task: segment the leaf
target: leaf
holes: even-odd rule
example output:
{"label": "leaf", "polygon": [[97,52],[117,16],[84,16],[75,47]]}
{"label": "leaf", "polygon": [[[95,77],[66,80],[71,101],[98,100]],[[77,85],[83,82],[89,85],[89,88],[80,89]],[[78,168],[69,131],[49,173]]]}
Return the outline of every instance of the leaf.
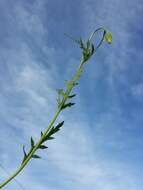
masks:
{"label": "leaf", "polygon": [[73,84],[74,86],[78,85],[78,82],[74,82]]}
{"label": "leaf", "polygon": [[41,130],[41,138],[43,136],[43,132]]}
{"label": "leaf", "polygon": [[38,159],[42,158],[41,157],[35,154],[36,155],[32,155],[32,158]]}
{"label": "leaf", "polygon": [[66,109],[64,108],[70,107],[76,104],[74,103],[66,103],[68,104],[64,104],[62,107],[62,109]]}
{"label": "leaf", "polygon": [[76,94],[75,94],[68,96],[68,98],[72,98],[76,96]]}
{"label": "leaf", "polygon": [[48,147],[44,145],[40,145],[39,148],[42,149],[47,149]]}
{"label": "leaf", "polygon": [[23,146],[23,149],[24,157],[22,161],[22,163],[26,160],[27,156],[27,154],[25,150],[25,146]]}
{"label": "leaf", "polygon": [[57,124],[59,125],[56,125],[56,127],[52,127],[51,129],[43,140],[42,142],[44,142],[48,140],[53,140],[54,138],[52,135],[59,131],[62,126],[64,123],[64,121],[61,122]]}
{"label": "leaf", "polygon": [[25,149],[25,146],[23,146],[23,149],[24,157],[28,157],[27,156]]}
{"label": "leaf", "polygon": [[48,140],[53,140],[54,138],[55,137],[49,136],[49,134],[47,134],[47,136],[43,139],[43,143],[44,142]]}
{"label": "leaf", "polygon": [[42,143],[43,143],[48,140],[53,140],[55,138],[51,136],[50,137],[49,132],[44,138],[42,141]]}
{"label": "leaf", "polygon": [[59,131],[62,126],[64,123],[64,121],[63,121],[61,122],[57,125],[57,126],[52,128],[49,132],[48,135],[49,137]]}
{"label": "leaf", "polygon": [[108,43],[111,44],[112,42],[112,34],[110,32],[106,32],[104,36],[104,40]]}
{"label": "leaf", "polygon": [[63,120],[62,122],[61,122],[55,127],[54,127],[53,131],[55,132],[53,134],[59,131],[62,126],[63,126],[64,122]]}
{"label": "leaf", "polygon": [[91,46],[91,55],[94,53],[95,49],[93,43]]}
{"label": "leaf", "polygon": [[47,138],[54,134],[53,130],[54,132],[54,127],[52,127],[50,131],[48,133],[46,137]]}
{"label": "leaf", "polygon": [[33,138],[31,136],[31,147],[33,148],[35,143],[34,142]]}
{"label": "leaf", "polygon": [[47,135],[45,139],[46,140],[53,140],[55,138]]}

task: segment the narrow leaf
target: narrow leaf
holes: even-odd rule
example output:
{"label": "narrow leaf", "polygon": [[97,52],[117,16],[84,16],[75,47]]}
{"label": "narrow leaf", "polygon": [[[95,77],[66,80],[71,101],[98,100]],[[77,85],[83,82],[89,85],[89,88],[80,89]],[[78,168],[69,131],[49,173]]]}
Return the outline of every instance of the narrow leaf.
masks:
{"label": "narrow leaf", "polygon": [[74,103],[66,103],[68,104],[64,104],[62,107],[62,109],[66,109],[64,108],[70,107],[76,104]]}
{"label": "narrow leaf", "polygon": [[23,146],[23,150],[24,156],[22,162],[23,163],[27,157],[26,151],[25,150],[25,146]]}
{"label": "narrow leaf", "polygon": [[62,127],[64,123],[64,121],[60,122],[54,129],[54,133],[53,134],[60,130],[61,126]]}
{"label": "narrow leaf", "polygon": [[33,138],[31,136],[31,147],[33,148],[35,143],[34,142]]}
{"label": "narrow leaf", "polygon": [[49,137],[54,134],[54,128],[53,126],[49,132],[48,131],[47,137]]}
{"label": "narrow leaf", "polygon": [[72,98],[76,96],[76,94],[75,94],[68,96],[68,98]]}
{"label": "narrow leaf", "polygon": [[48,147],[44,145],[40,145],[39,148],[42,149],[47,149]]}
{"label": "narrow leaf", "polygon": [[50,139],[49,138],[49,137],[53,139],[55,137],[51,137],[52,135],[59,131],[62,126],[64,123],[64,121],[61,122],[57,124],[59,125],[56,125],[56,127],[52,127],[47,136],[47,140],[52,140]]}
{"label": "narrow leaf", "polygon": [[45,140],[53,140],[54,138],[55,137],[47,136],[46,136]]}
{"label": "narrow leaf", "polygon": [[36,155],[32,155],[32,158],[38,159],[42,158],[40,156]]}
{"label": "narrow leaf", "polygon": [[25,150],[25,146],[23,146],[23,149],[24,157],[28,156],[27,155]]}
{"label": "narrow leaf", "polygon": [[78,82],[74,82],[73,84],[74,86],[78,85]]}
{"label": "narrow leaf", "polygon": [[41,138],[43,136],[43,132],[41,130]]}
{"label": "narrow leaf", "polygon": [[94,53],[95,49],[93,43],[91,46],[91,55]]}

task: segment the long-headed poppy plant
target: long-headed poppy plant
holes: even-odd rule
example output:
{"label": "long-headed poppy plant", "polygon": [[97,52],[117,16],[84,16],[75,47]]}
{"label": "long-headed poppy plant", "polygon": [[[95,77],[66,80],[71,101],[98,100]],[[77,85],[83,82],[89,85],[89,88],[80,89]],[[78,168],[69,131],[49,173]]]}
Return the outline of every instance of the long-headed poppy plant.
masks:
{"label": "long-headed poppy plant", "polygon": [[[25,167],[31,159],[40,159],[41,157],[35,153],[39,149],[44,149],[42,150],[49,148],[44,144],[49,140],[50,140],[54,139],[53,135],[59,131],[65,122],[63,121],[59,123],[54,126],[55,123],[60,113],[65,109],[70,107],[74,105],[76,103],[71,102],[71,99],[77,94],[72,94],[72,91],[74,87],[78,84],[78,79],[79,79],[82,72],[87,61],[94,55],[98,48],[102,45],[104,41],[111,45],[112,41],[112,34],[105,29],[101,27],[94,31],[90,36],[86,42],[84,42],[81,38],[78,40],[76,40],[71,37],[70,38],[75,41],[74,42],[78,44],[82,51],[82,54],[79,66],[70,81],[65,81],[66,85],[65,89],[58,89],[57,91],[58,95],[57,100],[57,110],[54,115],[53,118],[43,133],[42,131],[38,142],[35,142],[33,138],[31,137],[30,141],[31,143],[30,147],[28,151],[26,151],[24,146],[23,145],[23,150],[24,156],[19,166],[15,172],[8,178],[3,182],[0,184],[0,188],[2,188],[18,175]],[[93,42],[93,38],[95,34],[100,31],[101,33],[102,31],[102,37],[96,48]]]}

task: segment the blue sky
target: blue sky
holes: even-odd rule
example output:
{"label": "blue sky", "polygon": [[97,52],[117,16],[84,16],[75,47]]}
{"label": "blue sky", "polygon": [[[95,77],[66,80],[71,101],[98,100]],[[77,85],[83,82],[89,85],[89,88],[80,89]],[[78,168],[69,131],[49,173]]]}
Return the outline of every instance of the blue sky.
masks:
{"label": "blue sky", "polygon": [[13,181],[3,189],[8,190],[15,189],[19,190],[23,188],[33,190],[89,190],[93,189],[102,190],[142,190],[143,182],[143,98],[143,46],[142,42],[143,24],[143,4],[142,0],[137,0],[133,1],[127,0],[78,0],[74,1],[66,0],[62,0],[58,1],[54,0],[0,0],[0,7],[0,121],[0,183],[7,177],[7,172],[12,173],[18,166],[23,156],[22,149],[23,143],[28,150],[31,135],[38,141],[40,131],[45,129],[53,115],[56,108],[56,88],[64,87],[64,79],[70,79],[76,68],[79,63],[80,55],[80,50],[74,43],[64,36],[65,32],[77,38],[81,36],[86,39],[91,32],[102,25],[113,33],[113,44],[110,46],[106,43],[88,63],[80,80],[80,85],[74,90],[77,94],[75,101],[77,105],[66,111],[60,115],[58,121],[65,120],[65,124],[61,131],[56,135],[56,139],[48,143],[49,149],[46,151],[38,153],[42,156],[42,160],[35,160],[31,161],[21,174],[15,179],[19,182]]}

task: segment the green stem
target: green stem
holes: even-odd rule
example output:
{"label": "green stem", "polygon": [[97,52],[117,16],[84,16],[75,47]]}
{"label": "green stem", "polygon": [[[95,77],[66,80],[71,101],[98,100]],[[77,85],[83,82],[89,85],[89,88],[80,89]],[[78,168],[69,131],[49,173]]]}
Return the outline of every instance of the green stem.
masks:
{"label": "green stem", "polygon": [[[90,36],[89,40],[91,41],[95,33],[100,30],[103,30],[103,36],[100,42],[97,46],[95,50],[88,55],[88,57],[84,57],[84,53],[82,56],[79,67],[78,68],[76,71],[75,75],[73,76],[70,82],[70,86],[67,86],[67,88],[65,92],[65,95],[62,100],[60,104],[60,106],[58,106],[58,108],[53,118],[44,132],[39,140],[34,146],[32,149],[30,149],[27,155],[27,156],[17,170],[8,178],[2,183],[0,185],[0,189],[2,188],[18,175],[25,167],[28,163],[36,151],[43,142],[43,141],[51,128],[53,127],[53,125],[57,119],[57,118],[62,110],[62,108],[65,104],[68,99],[69,96],[72,90],[79,78],[83,70],[84,66],[84,65],[91,57],[95,52],[101,45],[104,39],[105,32],[106,32],[104,28],[100,28],[96,30],[95,30],[91,36]],[[89,49],[85,49],[87,50],[86,53],[89,53]],[[77,43],[79,43],[78,41]]]}
{"label": "green stem", "polygon": [[[0,189],[2,188],[18,175],[25,167],[32,157],[36,151],[43,141],[44,138],[47,134],[53,125],[60,113],[62,109],[63,104],[64,105],[74,86],[74,85],[70,85],[72,86],[68,89],[66,91],[67,96],[64,98],[63,98],[60,108],[59,107],[55,114],[49,125],[38,142],[34,147],[32,151],[28,153],[28,155],[24,162],[21,164],[19,168],[15,171],[13,175],[12,175],[8,178],[1,184],[0,185]],[[83,66],[85,62],[82,58],[80,64],[80,65],[72,79],[71,82],[74,84],[74,82],[76,82],[79,78],[83,68]]]}

